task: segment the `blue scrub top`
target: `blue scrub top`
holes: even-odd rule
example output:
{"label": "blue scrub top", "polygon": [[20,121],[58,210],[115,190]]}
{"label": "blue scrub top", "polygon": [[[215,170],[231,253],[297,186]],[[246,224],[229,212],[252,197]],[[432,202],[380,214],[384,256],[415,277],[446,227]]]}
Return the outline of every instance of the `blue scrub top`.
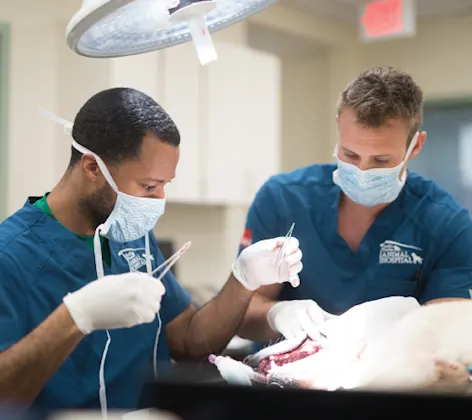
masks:
{"label": "blue scrub top", "polygon": [[293,236],[299,240],[303,256],[303,269],[300,275],[301,285],[295,289],[285,282],[279,300],[313,299],[327,312],[340,314],[359,303],[390,296],[416,296],[422,304],[432,299],[449,297],[470,298],[469,291],[472,287],[472,224],[467,210],[463,209],[449,193],[432,181],[410,172],[400,196],[382,212],[368,231],[357,251],[353,252],[337,231],[337,219],[340,188],[331,181],[336,164],[310,165],[292,172],[272,176],[259,190],[248,212],[244,239],[240,248],[263,239],[285,236],[291,225],[295,221]]}
{"label": "blue scrub top", "polygon": [[[76,235],[27,201],[24,207],[0,224],[0,351],[5,350],[29,333],[57,308],[66,294],[77,290],[97,278],[93,251]],[[105,377],[108,409],[134,409],[138,407],[144,382],[152,370],[153,347],[159,324],[157,318],[154,322],[127,329],[110,330],[111,340],[105,363]],[[96,331],[85,337],[50,380],[36,399],[32,408],[38,409],[99,408],[99,368],[107,337],[105,331]],[[109,241],[111,254],[111,267],[105,266],[105,274],[118,274],[135,270],[146,271],[144,255],[145,251],[145,238],[133,242],[121,243]],[[190,305],[190,296],[178,283],[170,270],[163,280],[166,290],[162,303],[160,314],[164,326],[170,322]],[[160,374],[169,372],[171,365],[165,327],[160,334],[157,357]],[[154,236],[150,235],[151,252],[154,258],[153,267],[160,265],[164,260]]]}

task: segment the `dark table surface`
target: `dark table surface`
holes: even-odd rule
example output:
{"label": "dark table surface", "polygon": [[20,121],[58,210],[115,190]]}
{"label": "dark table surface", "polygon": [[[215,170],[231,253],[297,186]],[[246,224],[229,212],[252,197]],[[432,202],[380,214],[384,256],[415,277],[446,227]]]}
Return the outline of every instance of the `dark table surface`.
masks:
{"label": "dark table surface", "polygon": [[329,420],[372,419],[401,420],[405,418],[437,418],[445,416],[448,420],[464,417],[472,408],[472,398],[463,396],[422,394],[358,392],[354,391],[337,391],[333,392],[290,389],[279,389],[229,386],[212,383],[196,383],[161,382],[148,385],[150,395],[155,398],[152,406],[175,413],[182,420],[243,420],[251,415],[261,419],[277,420],[304,419]]}

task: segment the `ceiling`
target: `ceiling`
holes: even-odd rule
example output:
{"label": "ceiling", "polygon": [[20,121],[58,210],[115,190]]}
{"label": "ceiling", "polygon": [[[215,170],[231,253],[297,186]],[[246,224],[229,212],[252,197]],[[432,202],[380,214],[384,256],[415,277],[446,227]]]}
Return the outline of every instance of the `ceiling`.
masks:
{"label": "ceiling", "polygon": [[[309,40],[254,24],[249,24],[249,44],[252,48],[263,50],[281,56],[289,57],[309,54],[311,56],[326,53],[325,47]],[[315,15],[341,24],[351,26],[354,30],[359,24],[359,6],[365,0],[278,0],[281,5],[301,12]],[[447,17],[472,15],[472,0],[416,0],[416,4],[419,21],[435,20]]]}
{"label": "ceiling", "polygon": [[[356,25],[358,21],[358,5],[362,4],[362,0],[280,0],[280,3],[287,7],[310,13],[336,21],[348,24]],[[418,20],[436,19],[441,17],[458,15],[463,16],[468,14],[472,14],[472,0],[416,0],[418,16]]]}
{"label": "ceiling", "polygon": [[285,57],[307,55],[313,56],[325,53],[326,49],[324,47],[304,38],[278,31],[262,26],[249,23],[248,28],[248,43],[252,48],[268,52],[277,55]]}

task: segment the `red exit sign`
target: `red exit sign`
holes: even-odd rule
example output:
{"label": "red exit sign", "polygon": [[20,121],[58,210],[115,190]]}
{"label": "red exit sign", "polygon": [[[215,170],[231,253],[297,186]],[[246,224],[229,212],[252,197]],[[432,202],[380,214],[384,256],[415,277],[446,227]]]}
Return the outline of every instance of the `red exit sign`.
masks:
{"label": "red exit sign", "polygon": [[372,41],[414,36],[416,32],[416,5],[415,0],[380,0],[376,1],[370,1],[361,7],[361,15],[360,22],[361,38],[365,41]]}

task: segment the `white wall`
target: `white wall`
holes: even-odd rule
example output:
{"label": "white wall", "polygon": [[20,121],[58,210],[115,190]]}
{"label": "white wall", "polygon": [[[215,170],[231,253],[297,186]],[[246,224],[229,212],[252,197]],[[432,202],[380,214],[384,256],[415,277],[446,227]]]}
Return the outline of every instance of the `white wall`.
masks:
{"label": "white wall", "polygon": [[300,57],[283,60],[283,130],[282,159],[281,166],[283,171],[289,171],[299,167],[322,161],[329,152],[329,127],[326,122],[333,116],[324,100],[329,97],[329,86],[326,82],[329,78],[329,62],[327,54],[312,57]]}
{"label": "white wall", "polygon": [[[66,119],[72,120],[80,106],[92,95],[98,91],[110,87],[110,75],[114,70],[111,60],[93,60],[76,55],[69,50],[64,41],[64,30],[66,22],[59,16],[51,20],[44,18],[42,23],[23,19],[16,9],[7,10],[8,5],[4,1],[0,10],[0,20],[11,23],[11,42],[9,116],[8,182],[7,212],[11,214],[23,205],[29,195],[40,195],[51,190],[60,178],[66,168],[70,152],[70,139],[63,132],[62,127],[38,112],[39,105]],[[165,216],[156,228],[156,236],[175,240],[177,246],[191,239],[193,246],[179,265],[182,283],[191,291],[198,302],[208,300],[225,282],[230,272],[232,262],[236,256],[238,244],[244,225],[247,206],[208,206],[169,204]],[[214,35],[214,40],[245,44],[247,36],[246,22],[231,27]],[[143,62],[155,60],[151,55],[144,55],[140,58]],[[209,290],[204,297],[199,296],[200,290]],[[136,80],[135,87],[140,89],[140,80]]]}
{"label": "white wall", "polygon": [[360,52],[364,66],[369,66],[381,64],[389,64],[402,67],[413,75],[424,90],[427,99],[450,98],[472,95],[472,79],[471,75],[472,63],[472,52],[470,47],[472,39],[472,16],[458,17],[420,24],[415,38],[402,40],[392,41],[382,44],[364,45]]}
{"label": "white wall", "polygon": [[[283,113],[282,120],[283,134],[281,167],[284,171],[315,162],[331,161],[333,146],[336,140],[335,109],[337,98],[344,85],[364,67],[380,64],[391,64],[401,66],[410,71],[424,88],[427,98],[447,98],[472,95],[472,79],[469,75],[472,59],[469,42],[472,38],[472,18],[457,18],[438,23],[419,24],[417,38],[370,45],[359,44],[354,30],[337,26],[322,19],[274,8],[257,16],[252,22],[288,35],[295,35],[323,47],[323,53],[304,51],[283,60]],[[39,2],[0,0],[0,20],[12,21],[11,71],[8,160],[8,212],[12,212],[22,205],[28,195],[41,194],[54,186],[66,165],[70,144],[59,127],[36,111],[40,104],[71,119],[87,97],[106,87],[111,61],[86,59],[75,55],[65,46],[63,35],[66,21],[60,16],[49,15],[35,21],[40,15]],[[180,281],[201,301],[208,300],[225,281],[236,253],[245,218],[247,208],[170,204],[156,231],[157,236],[175,239],[177,246],[188,240],[193,240],[193,247],[179,264]],[[215,38],[241,43],[249,43],[247,24],[240,24],[218,34]],[[57,10],[56,0],[41,0],[47,11]],[[73,10],[79,2],[74,0],[66,6]],[[28,6],[28,18],[20,11]]]}
{"label": "white wall", "polygon": [[[46,185],[53,185],[55,178],[55,164],[56,158],[54,126],[47,123],[38,113],[36,104],[41,104],[47,107],[55,107],[55,97],[50,93],[55,91],[55,80],[57,76],[56,57],[54,51],[57,41],[56,34],[54,28],[43,26],[32,27],[28,25],[15,24],[11,29],[11,58],[9,112],[9,137],[10,141],[8,145],[8,209],[10,213],[23,204],[29,192],[42,191]],[[42,45],[46,46],[42,51],[38,48],[31,48],[31,45]],[[35,62],[42,62],[42,66],[31,66]],[[42,176],[36,176],[39,170]]]}
{"label": "white wall", "polygon": [[61,17],[61,13],[72,14],[74,9],[73,1],[67,2],[59,9],[55,0],[46,0],[39,2],[20,0],[13,2],[6,0],[0,0],[0,20],[10,24],[11,38],[10,52],[8,128],[9,132],[7,150],[8,157],[6,211],[11,213],[24,203],[28,194],[41,193],[44,189],[49,188],[56,182],[56,163],[58,159],[58,151],[56,147],[56,128],[38,113],[38,105],[55,110],[56,104],[56,80],[59,76],[56,51],[63,41],[58,35],[58,29],[54,22]]}
{"label": "white wall", "polygon": [[[284,62],[284,126],[283,149],[285,157],[282,167],[288,169],[306,164],[311,158],[313,162],[332,161],[332,154],[337,135],[335,123],[336,104],[340,93],[348,81],[365,68],[378,65],[391,65],[398,66],[410,72],[423,89],[426,100],[449,99],[472,96],[472,79],[469,74],[472,67],[472,54],[470,48],[472,37],[472,16],[451,18],[419,23],[416,36],[412,38],[369,44],[364,44],[357,41],[357,33],[353,31],[350,43],[334,38],[327,53],[311,58],[306,56],[296,59],[289,57]],[[315,80],[324,75],[323,79]]]}

